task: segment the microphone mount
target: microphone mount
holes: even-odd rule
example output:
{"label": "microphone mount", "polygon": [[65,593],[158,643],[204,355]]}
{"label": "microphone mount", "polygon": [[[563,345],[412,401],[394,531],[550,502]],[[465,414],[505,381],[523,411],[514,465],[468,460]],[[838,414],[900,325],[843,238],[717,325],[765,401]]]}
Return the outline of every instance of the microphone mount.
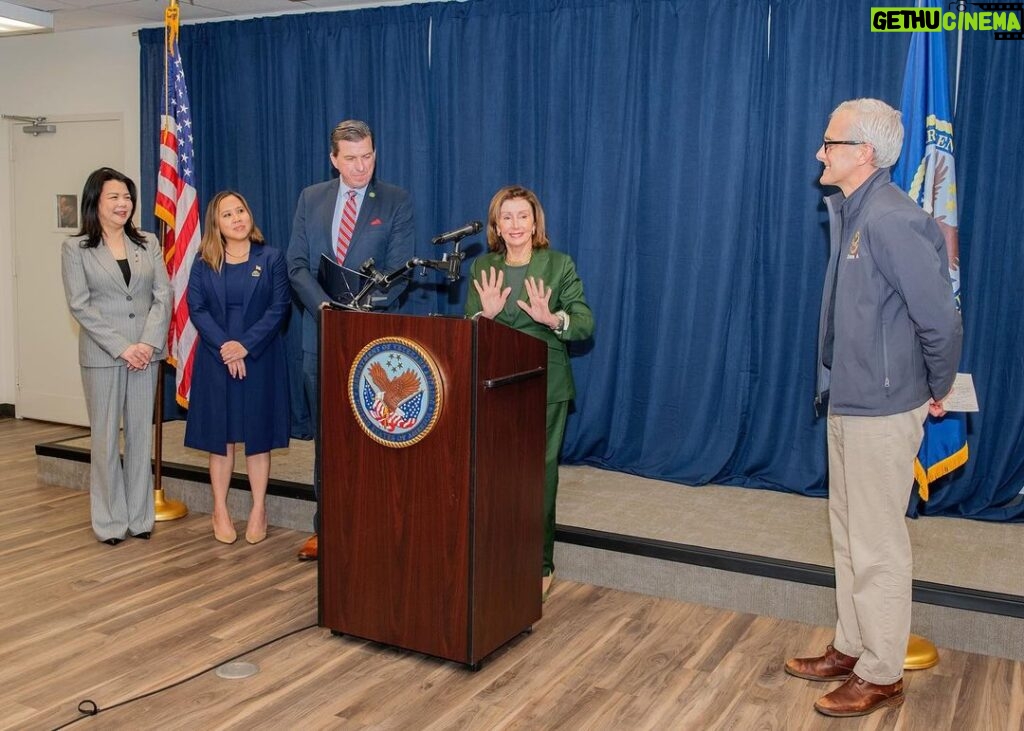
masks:
{"label": "microphone mount", "polygon": [[444,253],[440,259],[426,259],[414,257],[390,273],[382,273],[377,269],[373,258],[368,259],[359,267],[359,271],[366,279],[362,288],[352,297],[352,301],[344,307],[354,310],[369,311],[375,307],[370,294],[375,290],[385,292],[396,282],[418,268],[426,269],[430,268],[444,273],[447,280],[452,283],[462,279],[461,268],[467,254],[460,249],[462,239],[471,234],[467,233],[455,238],[452,250]]}

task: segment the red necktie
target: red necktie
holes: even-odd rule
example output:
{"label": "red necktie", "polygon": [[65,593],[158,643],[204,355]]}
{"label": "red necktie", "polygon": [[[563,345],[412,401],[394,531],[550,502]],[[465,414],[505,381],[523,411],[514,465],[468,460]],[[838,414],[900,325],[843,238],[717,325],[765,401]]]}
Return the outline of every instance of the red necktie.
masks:
{"label": "red necktie", "polygon": [[339,226],[335,251],[338,264],[343,264],[350,244],[356,221],[356,190],[350,190],[346,193],[348,197],[345,203],[342,213]]}

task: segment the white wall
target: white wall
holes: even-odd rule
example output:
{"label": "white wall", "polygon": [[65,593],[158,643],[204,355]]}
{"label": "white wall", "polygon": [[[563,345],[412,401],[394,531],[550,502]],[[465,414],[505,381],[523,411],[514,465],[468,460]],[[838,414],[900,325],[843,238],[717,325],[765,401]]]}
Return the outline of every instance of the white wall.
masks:
{"label": "white wall", "polygon": [[[117,167],[138,182],[140,174],[139,67],[139,44],[130,27],[0,38],[0,113],[30,116],[55,116],[100,113],[120,113],[124,121],[125,162],[111,161],[111,165]],[[0,122],[0,403],[15,404],[16,389],[14,315],[13,228],[11,207],[11,133],[23,134],[6,119]]]}

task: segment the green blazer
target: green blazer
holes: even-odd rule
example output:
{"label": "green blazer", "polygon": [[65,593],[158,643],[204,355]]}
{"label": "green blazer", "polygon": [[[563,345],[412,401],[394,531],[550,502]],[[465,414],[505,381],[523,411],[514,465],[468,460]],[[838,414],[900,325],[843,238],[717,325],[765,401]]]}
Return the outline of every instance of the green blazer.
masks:
{"label": "green blazer", "polygon": [[[543,340],[548,344],[547,403],[554,403],[571,400],[576,395],[565,341],[586,339],[592,335],[594,327],[593,315],[584,295],[583,286],[570,256],[550,249],[534,249],[525,277],[540,279],[553,290],[548,304],[552,312],[565,311],[569,316],[569,327],[559,336],[547,326],[535,321],[525,312],[519,308],[511,317],[503,310],[495,317],[496,321]],[[497,270],[505,270],[504,254],[490,252],[475,258],[471,268],[471,278],[478,282],[481,272],[493,267]],[[465,310],[467,315],[473,316],[482,310],[479,294],[471,281]],[[528,301],[524,286],[508,295],[511,300]]]}

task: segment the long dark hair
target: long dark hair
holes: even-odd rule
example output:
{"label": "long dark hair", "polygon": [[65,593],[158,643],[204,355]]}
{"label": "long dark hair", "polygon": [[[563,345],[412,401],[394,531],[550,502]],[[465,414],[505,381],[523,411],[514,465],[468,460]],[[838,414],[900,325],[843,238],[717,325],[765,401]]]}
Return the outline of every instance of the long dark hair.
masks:
{"label": "long dark hair", "polygon": [[108,180],[124,183],[128,190],[132,203],[131,213],[123,228],[128,239],[144,249],[146,242],[145,236],[136,229],[132,220],[137,204],[137,187],[129,177],[109,167],[102,167],[92,172],[88,177],[83,188],[81,206],[81,227],[77,235],[88,237],[80,244],[84,248],[92,248],[98,246],[103,236],[98,211],[99,201],[103,186]]}

